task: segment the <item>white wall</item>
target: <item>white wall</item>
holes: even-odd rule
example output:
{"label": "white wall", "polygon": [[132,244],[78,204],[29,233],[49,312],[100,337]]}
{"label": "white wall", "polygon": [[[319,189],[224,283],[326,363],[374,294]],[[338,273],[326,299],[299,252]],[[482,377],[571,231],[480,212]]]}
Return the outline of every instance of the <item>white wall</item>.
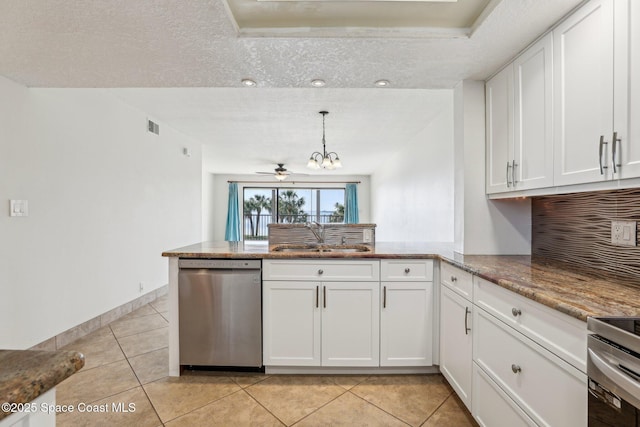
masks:
{"label": "white wall", "polygon": [[[312,188],[329,188],[344,187],[344,181],[362,181],[358,186],[359,212],[360,223],[367,223],[371,221],[370,208],[370,180],[368,176],[338,175],[333,175],[329,178],[320,178],[316,176],[310,176],[295,179],[295,184],[291,181],[276,182],[271,176],[241,175],[206,174],[203,182],[207,182],[207,191],[203,193],[203,240],[224,241],[228,200],[228,181],[255,181],[261,183],[238,183],[239,198],[242,198],[244,186],[251,187]],[[318,184],[317,181],[333,181],[337,184]],[[311,184],[305,184],[305,181],[315,181]]]}
{"label": "white wall", "polygon": [[490,200],[485,196],[485,109],[484,82],[466,80],[458,84],[454,90],[455,110],[455,195],[455,251],[465,254],[531,254],[531,210],[530,199],[520,199],[496,201]]}
{"label": "white wall", "polygon": [[[105,91],[94,89],[27,89],[0,76],[0,348],[27,348],[118,306],[167,283],[167,259],[160,256],[162,251],[198,241],[201,234],[201,149],[199,144],[161,124],[160,137],[146,132],[146,115],[140,111],[130,108]],[[9,199],[29,199],[29,217],[9,217]],[[183,146],[191,149],[191,158],[182,154]],[[138,289],[142,281],[144,292]]]}
{"label": "white wall", "polygon": [[[440,93],[442,109],[435,117],[425,117],[424,129],[415,136],[407,147],[391,156],[386,165],[379,165],[371,178],[372,210],[372,220],[377,224],[376,235],[377,241],[396,241],[413,242],[418,241],[449,242],[453,241],[453,113],[453,90],[444,90]],[[388,141],[392,147],[394,141]]]}

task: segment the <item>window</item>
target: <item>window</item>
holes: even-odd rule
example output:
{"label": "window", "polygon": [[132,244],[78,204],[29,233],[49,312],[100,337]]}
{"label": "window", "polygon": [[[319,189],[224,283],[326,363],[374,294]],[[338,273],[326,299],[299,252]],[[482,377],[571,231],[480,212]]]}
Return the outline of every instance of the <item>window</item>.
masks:
{"label": "window", "polygon": [[304,223],[308,222],[331,223],[344,223],[345,188],[339,188],[243,188],[243,230],[244,240],[266,240],[268,236],[268,224],[273,222],[282,223]]}

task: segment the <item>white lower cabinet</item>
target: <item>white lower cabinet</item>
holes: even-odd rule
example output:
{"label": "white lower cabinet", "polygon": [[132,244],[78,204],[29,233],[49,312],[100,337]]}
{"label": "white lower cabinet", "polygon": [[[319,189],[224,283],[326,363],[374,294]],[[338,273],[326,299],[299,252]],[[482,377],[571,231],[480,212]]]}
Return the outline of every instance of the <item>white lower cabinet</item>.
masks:
{"label": "white lower cabinet", "polygon": [[321,360],[321,312],[319,308],[320,302],[320,282],[263,281],[263,364],[277,366],[320,366]]}
{"label": "white lower cabinet", "polygon": [[382,282],[381,335],[380,366],[431,366],[433,362],[432,354],[433,350],[433,289],[432,282]]}
{"label": "white lower cabinet", "polygon": [[536,426],[535,422],[492,380],[485,372],[474,363],[473,366],[473,397],[472,414],[480,426],[485,427],[507,427]]}
{"label": "white lower cabinet", "polygon": [[380,338],[380,303],[379,260],[264,260],[263,267],[263,365],[268,366],[314,367],[321,366],[344,367],[366,367],[379,366]]}
{"label": "white lower cabinet", "polygon": [[472,392],[471,388],[472,382],[472,316],[473,304],[443,284],[441,288],[440,301],[440,368],[441,372],[466,406],[471,410],[472,406]]}
{"label": "white lower cabinet", "polygon": [[322,366],[353,366],[364,367],[379,366],[379,282],[329,282],[322,284],[321,344]]}
{"label": "white lower cabinet", "polygon": [[539,425],[571,427],[583,427],[587,425],[587,379],[586,375],[530,339],[515,330],[482,309],[476,309],[474,313],[474,331],[473,346],[474,362],[490,378],[530,417]]}

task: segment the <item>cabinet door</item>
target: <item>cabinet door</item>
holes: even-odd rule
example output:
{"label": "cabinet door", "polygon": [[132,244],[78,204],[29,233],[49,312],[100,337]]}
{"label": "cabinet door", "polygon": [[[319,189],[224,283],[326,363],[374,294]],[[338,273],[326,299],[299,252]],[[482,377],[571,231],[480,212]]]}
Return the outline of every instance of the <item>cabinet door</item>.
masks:
{"label": "cabinet door", "polygon": [[466,406],[471,410],[472,352],[472,303],[466,300],[446,286],[441,286],[440,323],[440,370]]}
{"label": "cabinet door", "polygon": [[[615,79],[615,120],[614,129],[617,133],[616,155],[612,162],[616,162],[615,178],[631,178],[640,177],[640,121],[636,119],[640,116],[640,1],[617,0],[615,4],[616,38],[616,58],[628,58],[628,63],[620,65],[616,70]],[[628,24],[628,28],[623,27]]]}
{"label": "cabinet door", "polygon": [[320,294],[321,283],[315,282],[263,281],[263,365],[268,366],[320,366],[321,355],[320,340],[321,323]]}
{"label": "cabinet door", "polygon": [[379,366],[379,321],[380,317],[379,292],[379,282],[322,282],[322,366]]}
{"label": "cabinet door", "polygon": [[513,66],[509,65],[486,83],[486,194],[505,192],[512,190],[512,161],[513,131],[512,127],[513,119]]}
{"label": "cabinet door", "polygon": [[552,94],[552,75],[553,71],[552,56],[553,40],[551,32],[529,48],[513,62],[514,78],[514,139],[513,188],[521,190],[553,186],[553,173]]}
{"label": "cabinet door", "polygon": [[[614,26],[613,1],[603,0],[591,0],[553,30],[554,105],[554,185],[563,185],[593,182],[611,178],[611,171],[608,167],[610,158],[607,148],[610,144],[613,130],[614,54]],[[600,138],[609,144],[601,145]]]}
{"label": "cabinet door", "polygon": [[433,282],[382,282],[381,327],[380,366],[432,366],[433,316]]}

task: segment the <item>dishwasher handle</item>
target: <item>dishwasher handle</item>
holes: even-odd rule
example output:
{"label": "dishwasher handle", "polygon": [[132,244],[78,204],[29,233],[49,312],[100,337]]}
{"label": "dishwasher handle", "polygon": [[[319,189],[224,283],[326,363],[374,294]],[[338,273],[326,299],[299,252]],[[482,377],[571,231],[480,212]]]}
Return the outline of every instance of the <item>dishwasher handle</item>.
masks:
{"label": "dishwasher handle", "polygon": [[184,259],[180,258],[178,264],[180,269],[205,269],[228,270],[261,270],[261,260],[255,260],[225,259]]}

